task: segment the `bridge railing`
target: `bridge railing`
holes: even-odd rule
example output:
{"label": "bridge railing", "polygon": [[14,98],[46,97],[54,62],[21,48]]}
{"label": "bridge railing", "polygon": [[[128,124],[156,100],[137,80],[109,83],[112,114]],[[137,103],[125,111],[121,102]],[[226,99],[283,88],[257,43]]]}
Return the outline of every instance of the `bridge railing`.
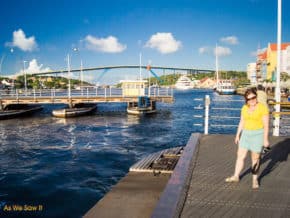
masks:
{"label": "bridge railing", "polygon": [[[87,87],[79,89],[72,89],[69,93],[69,90],[65,89],[29,89],[25,92],[26,91],[22,89],[4,90],[0,90],[0,99],[9,99],[13,98],[17,99],[22,98],[36,98],[49,97],[53,98],[62,97],[124,97],[122,88],[108,87],[109,88],[97,87]],[[173,97],[173,91],[171,88],[163,87],[156,87],[152,88],[145,88],[145,96],[159,97],[157,96],[164,97],[169,97],[167,96]]]}

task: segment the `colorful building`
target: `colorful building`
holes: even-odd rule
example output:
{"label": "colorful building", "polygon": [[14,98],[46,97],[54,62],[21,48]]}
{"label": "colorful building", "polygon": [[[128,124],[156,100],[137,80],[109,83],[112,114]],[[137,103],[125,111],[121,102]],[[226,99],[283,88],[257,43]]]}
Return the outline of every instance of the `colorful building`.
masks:
{"label": "colorful building", "polygon": [[261,82],[267,79],[267,50],[265,50],[257,55],[256,66],[256,74],[257,82]]}
{"label": "colorful building", "polygon": [[249,79],[251,83],[252,84],[256,84],[258,80],[257,76],[259,75],[258,72],[259,72],[257,67],[257,63],[249,63],[247,66],[247,79]]}
{"label": "colorful building", "polygon": [[[266,54],[267,64],[266,79],[274,81],[276,77],[277,57],[277,44],[273,44],[269,43],[267,49],[267,56]],[[281,72],[288,72],[286,73],[290,74],[290,43],[281,43],[281,64],[280,62],[281,68]]]}

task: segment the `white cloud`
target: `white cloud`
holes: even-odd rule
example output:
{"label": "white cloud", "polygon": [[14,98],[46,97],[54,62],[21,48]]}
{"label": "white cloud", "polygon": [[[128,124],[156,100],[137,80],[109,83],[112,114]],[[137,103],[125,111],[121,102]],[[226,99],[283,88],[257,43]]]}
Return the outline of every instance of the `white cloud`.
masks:
{"label": "white cloud", "polygon": [[26,36],[22,29],[17,30],[19,31],[14,31],[13,34],[13,42],[10,42],[6,43],[6,46],[17,47],[22,50],[31,52],[32,51],[37,50],[37,44],[35,40],[35,37],[33,36],[26,38]]}
{"label": "white cloud", "polygon": [[43,68],[43,64],[38,65],[37,61],[38,60],[34,59],[30,61],[27,69],[26,70],[27,73],[32,74],[36,73],[45,72],[51,71],[51,69],[49,68]]}
{"label": "white cloud", "polygon": [[231,54],[232,52],[230,48],[219,46],[217,46],[214,50],[214,54],[220,56],[220,57],[223,56],[227,56]]}
{"label": "white cloud", "polygon": [[238,38],[235,36],[230,36],[226,37],[223,37],[219,40],[222,42],[227,43],[225,44],[235,45],[239,43]]}
{"label": "white cloud", "polygon": [[29,74],[33,74],[38,73],[51,71],[51,69],[47,67],[48,68],[43,68],[43,64],[38,65],[37,61],[36,59],[32,59],[29,63],[27,68],[27,64],[25,61],[25,69],[22,69],[14,75],[11,77],[15,77],[17,76],[25,74],[23,73]]}
{"label": "white cloud", "polygon": [[211,49],[208,47],[202,47],[200,48],[199,49],[199,53],[201,54],[210,53]]}
{"label": "white cloud", "polygon": [[231,54],[232,54],[232,52],[230,48],[226,47],[218,46],[214,48],[205,46],[200,48],[199,49],[199,53],[202,54],[206,54],[206,53],[215,55],[215,56],[217,55],[221,57],[222,56],[227,56]]}
{"label": "white cloud", "polygon": [[90,35],[87,35],[85,39],[84,40],[86,44],[86,48],[90,50],[103,52],[108,53],[119,53],[125,50],[127,46],[120,43],[119,43],[117,38],[113,36],[109,36],[106,38],[97,38]]}
{"label": "white cloud", "polygon": [[156,33],[156,34],[151,36],[150,41],[149,39],[145,45],[145,47],[154,48],[152,49],[157,49],[160,53],[165,54],[176,52],[177,50],[181,48],[182,44],[181,42],[176,40],[171,33]]}
{"label": "white cloud", "polygon": [[252,51],[251,53],[250,51],[250,56],[253,57],[257,57],[258,53],[257,51]]}
{"label": "white cloud", "polygon": [[250,54],[250,56],[254,57],[258,57],[256,56],[263,53],[267,50],[266,46],[265,48],[259,49],[255,51],[252,51]]}

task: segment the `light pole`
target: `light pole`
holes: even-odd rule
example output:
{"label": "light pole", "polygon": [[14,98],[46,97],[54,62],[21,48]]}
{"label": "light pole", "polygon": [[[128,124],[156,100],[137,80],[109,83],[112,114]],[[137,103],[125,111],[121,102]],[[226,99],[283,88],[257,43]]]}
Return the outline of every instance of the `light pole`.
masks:
{"label": "light pole", "polygon": [[[0,62],[0,76],[2,73],[2,65],[4,61],[5,57],[6,59],[7,54],[3,53],[5,54],[2,54]],[[10,53],[13,53],[14,51],[14,50],[12,47],[10,50]]]}
{"label": "light pole", "polygon": [[3,54],[0,61],[0,76],[2,73],[2,64],[6,56],[7,55]]}
{"label": "light pole", "polygon": [[27,81],[25,67],[25,63],[28,61],[23,61],[23,65],[24,79],[25,92],[25,96],[27,96]]}
{"label": "light pole", "polygon": [[282,5],[282,0],[278,0],[277,21],[277,58],[276,77],[275,97],[275,101],[279,104],[276,104],[275,107],[275,111],[276,113],[274,122],[274,126],[273,135],[275,136],[279,136],[280,122],[280,105],[278,102],[282,101],[281,100],[280,85],[280,71],[281,51],[281,29]]}
{"label": "light pole", "polygon": [[81,83],[81,91],[83,91],[83,63],[81,59],[81,67],[80,65],[81,69],[81,77],[80,75]]}
{"label": "light pole", "polygon": [[69,84],[67,85],[69,85],[68,90],[68,97],[71,98],[71,85],[70,76],[71,78],[70,71],[70,56],[68,53],[67,57],[67,61],[68,73],[68,78],[69,82],[68,80]]}

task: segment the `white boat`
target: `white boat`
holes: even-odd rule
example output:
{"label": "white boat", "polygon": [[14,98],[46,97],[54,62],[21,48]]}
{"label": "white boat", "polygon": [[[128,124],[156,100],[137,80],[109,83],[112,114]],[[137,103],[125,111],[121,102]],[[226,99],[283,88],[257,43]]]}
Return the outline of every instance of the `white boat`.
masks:
{"label": "white boat", "polygon": [[97,108],[97,105],[95,104],[88,104],[78,103],[80,104],[76,104],[73,108],[69,108],[57,109],[52,111],[52,115],[59,118],[65,118],[81,116],[90,114],[91,113]]}
{"label": "white boat", "polygon": [[231,80],[219,80],[216,87],[216,91],[220,94],[223,95],[231,95],[236,93],[236,89],[234,85],[233,85]]}
{"label": "white boat", "polygon": [[192,89],[193,87],[191,79],[184,75],[182,75],[177,81],[175,85],[176,90],[177,89],[184,90]]}
{"label": "white boat", "polygon": [[[219,94],[224,95],[231,95],[236,93],[236,89],[231,80],[223,79],[219,79],[218,59],[218,54],[216,54],[216,85],[215,89]],[[217,49],[217,44],[216,46],[216,51]]]}

